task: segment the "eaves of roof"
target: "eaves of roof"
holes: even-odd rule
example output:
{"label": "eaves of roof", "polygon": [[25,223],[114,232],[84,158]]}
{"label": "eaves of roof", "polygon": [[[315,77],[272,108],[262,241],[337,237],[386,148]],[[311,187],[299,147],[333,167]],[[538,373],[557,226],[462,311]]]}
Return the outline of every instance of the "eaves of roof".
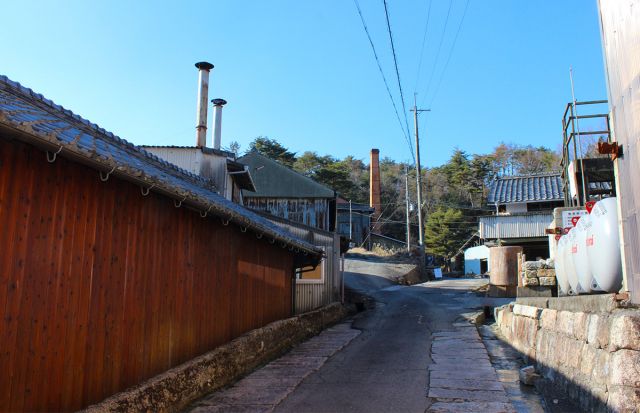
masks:
{"label": "eaves of roof", "polygon": [[94,168],[104,175],[115,176],[140,185],[144,192],[151,190],[174,200],[178,204],[199,210],[202,216],[216,216],[227,222],[232,222],[245,230],[250,230],[258,236],[278,242],[299,254],[316,258],[321,256],[322,251],[316,247],[295,237],[248,209],[232,202],[219,195],[209,181],[186,171],[105,130],[10,79],[0,75],[0,127],[26,142],[48,151],[48,156],[53,159],[57,156],[68,158]]}

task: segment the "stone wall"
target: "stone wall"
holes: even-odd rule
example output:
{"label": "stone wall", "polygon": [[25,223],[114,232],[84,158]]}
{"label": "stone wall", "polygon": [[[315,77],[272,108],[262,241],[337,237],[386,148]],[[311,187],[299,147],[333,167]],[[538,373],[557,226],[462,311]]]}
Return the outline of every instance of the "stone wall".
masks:
{"label": "stone wall", "polygon": [[325,328],[337,322],[346,315],[346,308],[338,303],[334,303],[320,309],[287,319],[274,322],[264,327],[251,331],[216,349],[157,376],[141,384],[114,395],[99,403],[88,407],[84,412],[89,413],[122,412],[179,412],[191,402],[213,391],[231,383],[259,366],[271,361],[301,342],[319,333]]}
{"label": "stone wall", "polygon": [[[628,309],[618,309],[596,312],[563,310],[530,306],[516,303],[497,308],[495,312],[496,320],[502,334],[512,346],[524,354],[542,377],[538,385],[566,394],[587,411],[638,412],[640,408],[640,310]],[[562,298],[554,300],[571,300],[571,298]]]}
{"label": "stone wall", "polygon": [[530,261],[525,261],[522,265],[522,269],[520,275],[522,281],[522,285],[526,287],[537,286],[556,286],[556,277],[553,260],[549,259],[548,260]]}

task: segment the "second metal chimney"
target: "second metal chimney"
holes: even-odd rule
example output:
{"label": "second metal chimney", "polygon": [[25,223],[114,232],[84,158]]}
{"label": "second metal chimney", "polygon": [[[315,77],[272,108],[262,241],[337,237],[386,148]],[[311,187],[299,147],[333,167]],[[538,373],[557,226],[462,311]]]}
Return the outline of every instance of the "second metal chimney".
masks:
{"label": "second metal chimney", "polygon": [[221,132],[222,112],[223,106],[227,104],[226,100],[218,98],[211,100],[214,106],[213,135],[213,149],[220,149],[221,145]]}
{"label": "second metal chimney", "polygon": [[214,67],[211,63],[205,62],[199,62],[194,65],[199,69],[199,87],[198,92],[197,115],[196,138],[196,147],[206,147],[206,138],[207,120],[208,96],[209,76],[210,70]]}

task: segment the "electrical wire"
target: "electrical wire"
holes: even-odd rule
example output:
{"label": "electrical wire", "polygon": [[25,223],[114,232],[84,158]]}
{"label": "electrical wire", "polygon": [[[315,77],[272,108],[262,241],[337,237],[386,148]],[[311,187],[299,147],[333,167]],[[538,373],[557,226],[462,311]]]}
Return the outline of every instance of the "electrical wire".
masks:
{"label": "electrical wire", "polygon": [[[408,136],[410,136],[410,132],[408,124],[407,113],[405,101],[398,67],[397,55],[395,49],[390,21],[387,4],[387,0],[383,0],[384,7],[388,32],[391,46],[395,69],[396,76],[403,109],[404,113],[405,123],[407,131]],[[409,138],[408,140],[409,146],[413,155],[413,147]],[[415,164],[415,157],[414,162]]]}
{"label": "electrical wire", "polygon": [[462,27],[467,11],[469,3],[469,0],[467,0],[465,6],[461,19],[459,24],[451,47],[446,61],[442,72],[439,79],[433,95],[429,105],[430,108],[438,92],[442,82],[457,42],[458,37]]}
{"label": "electrical wire", "polygon": [[[363,15],[359,4],[358,0],[354,0],[355,5],[370,45],[372,49],[378,68],[383,80],[386,89],[390,99],[400,127],[406,140],[409,145],[411,155],[415,164],[415,156],[413,152],[413,148],[407,131],[403,125],[394,99],[392,94],[388,83],[380,62],[375,46],[371,37]],[[405,117],[405,123],[406,121],[406,115]]]}
{"label": "electrical wire", "polygon": [[427,14],[426,22],[423,37],[419,61],[416,78],[416,81],[414,89],[414,95],[417,94],[419,84],[421,69],[423,58],[426,43],[429,24],[431,7],[432,5],[432,0],[429,0],[429,4]]}
{"label": "electrical wire", "polygon": [[[426,91],[424,96],[426,97],[428,93],[438,61],[447,28],[451,10],[452,6],[452,0],[449,0],[449,5],[442,34],[439,44],[434,62],[427,85]],[[424,97],[422,102],[424,104]]]}

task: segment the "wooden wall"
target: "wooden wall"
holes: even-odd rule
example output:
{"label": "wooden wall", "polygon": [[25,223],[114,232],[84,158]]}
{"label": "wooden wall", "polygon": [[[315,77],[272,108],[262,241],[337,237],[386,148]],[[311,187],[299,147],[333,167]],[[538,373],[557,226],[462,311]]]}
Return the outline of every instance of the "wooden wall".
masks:
{"label": "wooden wall", "polygon": [[252,197],[245,194],[244,200],[246,207],[259,211],[267,212],[273,215],[293,221],[328,231],[333,231],[331,208],[332,203],[329,199],[323,198],[278,198]]}
{"label": "wooden wall", "polygon": [[139,187],[113,177],[103,184],[96,171],[60,158],[53,164],[47,163],[45,153],[23,144],[0,137],[0,411],[75,410],[95,402],[201,354],[250,330],[291,314],[291,283],[293,255],[231,225],[224,227],[217,218],[201,218],[197,212],[174,206],[172,200],[153,193],[143,198]]}
{"label": "wooden wall", "polygon": [[613,140],[622,145],[624,155],[614,161],[622,240],[622,254],[626,288],[630,291],[632,303],[640,304],[640,179],[638,171],[640,160],[640,0],[599,0],[601,31],[606,70],[612,134]]}

